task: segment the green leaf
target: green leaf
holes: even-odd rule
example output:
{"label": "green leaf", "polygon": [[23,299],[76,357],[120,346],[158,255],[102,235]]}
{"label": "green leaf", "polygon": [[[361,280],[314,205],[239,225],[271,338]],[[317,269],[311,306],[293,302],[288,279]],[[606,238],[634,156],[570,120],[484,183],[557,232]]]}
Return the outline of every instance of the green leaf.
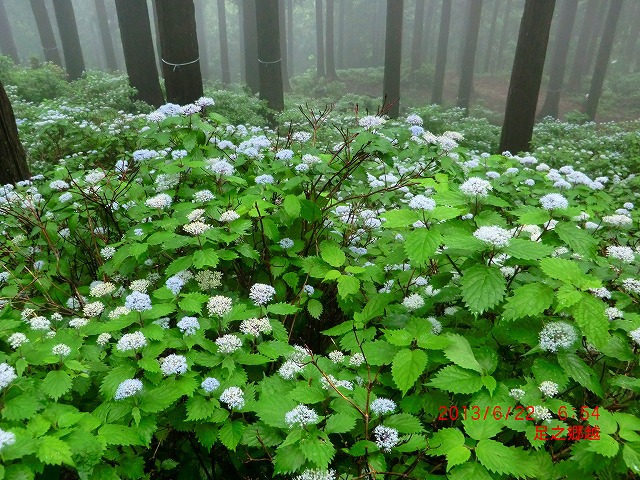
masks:
{"label": "green leaf", "polygon": [[202,396],[194,396],[189,399],[186,404],[187,412],[187,421],[194,421],[203,420],[210,417],[214,411],[219,406],[218,402]]}
{"label": "green leaf", "polygon": [[234,451],[242,438],[244,431],[246,427],[242,422],[238,421],[232,421],[224,424],[219,430],[218,437],[224,446],[230,450]]}
{"label": "green leaf", "polygon": [[[505,426],[504,419],[496,420],[493,416],[493,409],[496,408],[489,405],[490,411],[485,420],[484,415],[485,409],[483,408],[479,409],[480,416],[475,420],[475,411],[467,411],[467,419],[462,422],[468,436],[476,440],[481,440],[490,438],[498,434],[502,429]],[[501,416],[504,417],[508,408],[506,405],[505,408],[501,410]],[[497,414],[495,418],[499,418]]]}
{"label": "green leaf", "polygon": [[524,225],[539,225],[547,222],[551,219],[549,212],[540,208],[530,206],[526,206],[513,211],[513,214],[517,216],[520,223]]}
{"label": "green leaf", "polygon": [[108,445],[120,445],[124,446],[135,445],[145,445],[144,441],[141,437],[137,428],[128,427],[123,425],[110,424],[106,424],[99,429],[98,434],[100,439],[104,441]]}
{"label": "green leaf", "polygon": [[306,457],[302,453],[299,446],[285,445],[279,447],[276,452],[273,463],[274,463],[274,474],[290,474],[296,472],[304,465]]}
{"label": "green leaf", "polygon": [[569,248],[575,252],[589,258],[594,258],[596,253],[598,242],[593,236],[586,231],[578,228],[575,224],[562,222],[559,222],[554,228],[555,232],[562,241],[566,243]]}
{"label": "green leaf", "polygon": [[600,398],[604,398],[604,393],[596,374],[583,360],[573,353],[559,353],[557,356],[558,364],[564,369],[567,374],[581,385],[600,397]]}
{"label": "green leaf", "polygon": [[640,475],[640,454],[635,450],[628,444],[624,444],[622,452],[622,457],[625,463],[629,469],[637,475]]}
{"label": "green leaf", "polygon": [[208,249],[196,251],[193,256],[193,264],[196,268],[201,269],[207,267],[211,267],[213,268],[217,266],[219,262],[219,257],[216,252],[212,247]]}
{"label": "green leaf", "polygon": [[42,382],[41,385],[42,390],[50,397],[55,400],[56,400],[66,393],[71,389],[73,383],[71,377],[66,372],[57,370],[59,371],[50,371]]}
{"label": "green leaf", "polygon": [[399,433],[406,434],[419,433],[425,431],[419,419],[412,415],[406,413],[390,415],[384,422],[385,426],[392,427],[399,431]]}
{"label": "green leaf", "polygon": [[321,316],[323,311],[323,306],[321,302],[315,299],[310,299],[307,304],[307,309],[309,313],[312,317],[316,319],[320,319]]}
{"label": "green leaf", "polygon": [[541,260],[540,265],[543,272],[550,277],[575,286],[579,288],[596,288],[601,286],[600,281],[593,277],[587,276],[575,262],[566,259],[550,257]]}
{"label": "green leaf", "polygon": [[268,304],[267,311],[270,313],[277,315],[289,315],[295,313],[299,310],[299,307],[285,303],[277,303],[269,305]]}
{"label": "green leaf", "polygon": [[449,360],[463,368],[474,370],[479,373],[483,373],[482,367],[476,359],[473,353],[470,345],[467,339],[460,335],[456,334],[447,334],[446,336],[452,343],[444,349],[444,354]]}
{"label": "green leaf", "polygon": [[511,239],[508,246],[502,250],[503,252],[508,254],[515,258],[525,260],[536,260],[548,256],[554,251],[553,247],[545,245],[541,243],[529,240],[521,239],[515,238],[517,239]]}
{"label": "green leaf", "polygon": [[424,266],[434,254],[442,241],[442,237],[439,232],[432,230],[428,230],[424,228],[420,228],[413,231],[406,236],[404,244],[404,248],[407,256],[415,266]]}
{"label": "green leaf", "polygon": [[506,282],[500,270],[482,265],[476,265],[465,271],[461,281],[463,299],[471,311],[475,313],[481,313],[496,305],[504,296],[506,289]]}
{"label": "green leaf", "polygon": [[582,296],[580,291],[576,290],[574,287],[565,284],[560,287],[557,292],[557,299],[558,303],[556,311],[559,311],[566,308],[570,307],[574,305],[581,300]]}
{"label": "green leaf", "polygon": [[476,480],[493,480],[493,478],[486,468],[480,464],[475,462],[469,462],[453,469],[447,476],[448,480],[467,480],[471,479]]}
{"label": "green leaf", "polygon": [[403,349],[398,352],[393,359],[392,364],[392,376],[394,381],[404,396],[423,373],[428,361],[427,354],[421,350],[415,350]]}
{"label": "green leaf", "polygon": [[351,431],[355,426],[356,422],[356,418],[350,415],[338,413],[329,416],[326,420],[324,431],[329,434],[334,433],[347,433]]}
{"label": "green leaf", "polygon": [[573,315],[576,322],[588,340],[597,347],[606,346],[610,338],[608,331],[609,327],[609,322],[605,312],[606,305],[599,299],[587,293],[582,293],[581,299],[573,309]]}
{"label": "green leaf", "polygon": [[346,275],[342,275],[338,280],[338,293],[340,298],[345,299],[349,296],[359,293],[360,289],[360,281],[356,278],[352,276]]}
{"label": "green leaf", "polygon": [[283,205],[284,209],[288,216],[295,218],[299,218],[301,211],[301,204],[298,198],[294,195],[288,195],[284,197]]}
{"label": "green leaf", "polygon": [[374,318],[384,316],[386,307],[393,299],[393,295],[386,293],[378,293],[378,294],[371,296],[364,307],[360,312],[355,312],[354,316],[354,320],[363,324]]}
{"label": "green leaf", "polygon": [[415,222],[420,219],[417,212],[412,210],[393,210],[385,212],[380,217],[387,219],[383,224],[383,228],[391,228],[406,227],[413,224]]}
{"label": "green leaf", "polygon": [[433,434],[429,441],[429,448],[426,453],[433,456],[444,455],[450,450],[459,446],[463,446],[465,442],[465,438],[461,431],[456,428],[442,428]]}
{"label": "green leaf", "polygon": [[184,270],[186,270],[192,266],[193,257],[189,256],[185,256],[179,257],[176,260],[172,261],[170,265],[166,268],[164,273],[169,276],[173,275]]}
{"label": "green leaf", "polygon": [[326,261],[330,265],[337,268],[341,266],[345,263],[346,259],[346,254],[342,250],[338,244],[332,241],[323,241],[320,246],[320,252],[322,259]]}
{"label": "green leaf", "polygon": [[200,423],[193,427],[197,438],[201,445],[203,445],[208,451],[214,445],[217,439],[218,435],[218,429],[215,425]]}
{"label": "green leaf", "polygon": [[55,465],[59,465],[63,463],[73,466],[74,464],[71,455],[71,450],[67,443],[57,438],[47,436],[40,439],[40,441],[37,452],[37,456],[39,460],[46,464]]}
{"label": "green leaf", "polygon": [[2,417],[6,420],[12,421],[27,419],[31,418],[42,406],[32,394],[23,394],[6,401],[6,402],[2,411]]}
{"label": "green leaf", "polygon": [[479,461],[489,470],[496,473],[504,475],[509,475],[517,478],[536,477],[538,473],[538,469],[536,465],[522,448],[507,447],[500,442],[488,439],[484,439],[479,441],[475,449],[476,455]]}
{"label": "green leaf", "polygon": [[301,439],[299,445],[302,453],[306,459],[320,469],[326,469],[334,456],[336,451],[331,442],[326,434],[322,434],[320,435]]}
{"label": "green leaf", "polygon": [[204,294],[193,292],[188,294],[181,298],[178,304],[181,309],[187,312],[200,313],[203,305],[209,300],[209,296]]}
{"label": "green leaf", "polygon": [[455,365],[449,365],[439,370],[435,377],[431,380],[430,385],[439,389],[455,393],[463,393],[468,394],[477,392],[484,386],[480,375],[473,371],[464,369]]}
{"label": "green leaf", "polygon": [[502,316],[503,319],[509,321],[531,316],[536,316],[541,314],[553,304],[554,292],[552,288],[542,283],[530,283],[517,288],[514,292],[513,296],[508,298],[505,304],[505,309]]}

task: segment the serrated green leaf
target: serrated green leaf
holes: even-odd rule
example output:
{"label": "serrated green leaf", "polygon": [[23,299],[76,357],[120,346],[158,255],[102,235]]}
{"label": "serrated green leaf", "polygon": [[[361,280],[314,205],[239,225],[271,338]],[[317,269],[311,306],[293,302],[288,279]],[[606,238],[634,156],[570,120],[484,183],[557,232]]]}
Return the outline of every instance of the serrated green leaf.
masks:
{"label": "serrated green leaf", "polygon": [[486,468],[480,464],[475,462],[469,462],[452,469],[447,476],[448,480],[493,480],[493,478]]}
{"label": "serrated green leaf", "polygon": [[525,260],[535,260],[540,259],[549,255],[554,251],[553,247],[545,245],[541,243],[529,240],[521,239],[515,238],[517,239],[511,239],[508,246],[503,249],[503,252],[515,258]]}
{"label": "serrated green leaf", "polygon": [[187,412],[187,421],[193,421],[204,420],[212,415],[214,410],[219,407],[218,401],[213,401],[209,398],[197,396],[189,398],[186,404]]}
{"label": "serrated green leaf", "polygon": [[288,216],[293,217],[291,218],[296,218],[300,216],[301,208],[301,204],[299,199],[294,195],[288,195],[284,197],[283,205],[284,209]]}
{"label": "serrated green leaf", "polygon": [[473,371],[464,369],[455,365],[449,365],[439,370],[437,374],[431,380],[430,385],[439,389],[455,393],[464,393],[468,394],[477,392],[484,386],[480,375]]}
{"label": "serrated green leaf", "polygon": [[526,206],[514,211],[513,214],[517,216],[520,223],[524,225],[538,225],[546,223],[551,219],[549,212],[538,207]]}
{"label": "serrated green leaf", "polygon": [[440,233],[434,230],[429,230],[422,228],[414,230],[406,236],[404,243],[404,248],[407,256],[415,266],[424,266],[434,254],[442,241],[442,237]]}
{"label": "serrated green leaf", "polygon": [[386,293],[379,293],[369,298],[363,309],[359,312],[355,312],[354,317],[354,321],[365,324],[370,320],[384,315],[386,306],[393,300],[393,295]]}
{"label": "serrated green leaf", "polygon": [[447,334],[446,336],[451,342],[444,350],[444,354],[449,360],[463,368],[474,370],[479,373],[483,373],[482,368],[475,357],[467,339],[460,335],[456,334]]}
{"label": "serrated green leaf", "polygon": [[301,439],[299,445],[302,453],[306,459],[320,469],[326,469],[331,461],[336,451],[334,447],[326,434]]}
{"label": "serrated green leaf", "polygon": [[575,262],[561,258],[550,257],[540,260],[540,266],[543,272],[550,277],[575,286],[579,288],[596,288],[601,286],[601,282],[594,277],[586,275],[582,270]]}
{"label": "serrated green leaf", "polygon": [[553,304],[554,292],[552,288],[542,283],[530,283],[517,288],[514,292],[513,296],[507,299],[502,317],[505,320],[509,321],[531,316],[536,316],[541,314]]}
{"label": "serrated green leaf", "polygon": [[412,415],[405,413],[397,414],[387,417],[384,423],[387,427],[395,428],[399,433],[406,434],[419,433],[425,431],[419,419]]}
{"label": "serrated green leaf", "polygon": [[506,289],[506,281],[500,270],[482,265],[476,265],[465,271],[461,281],[463,300],[472,312],[477,313],[481,313],[491,308],[500,302],[504,296]]}
{"label": "serrated green leaf", "polygon": [[300,446],[284,445],[286,446],[281,446],[277,449],[276,454],[273,460],[274,466],[274,474],[284,475],[293,473],[298,471],[304,464],[306,460],[299,447]]}
{"label": "serrated green leaf", "polygon": [[384,228],[392,228],[405,227],[411,225],[419,219],[417,211],[402,209],[392,210],[383,213],[381,217],[387,219],[383,224]]}
{"label": "serrated green leaf", "polygon": [[429,449],[426,453],[429,455],[445,455],[449,450],[458,446],[462,446],[465,442],[465,438],[462,432],[456,428],[442,428],[433,434],[429,441]]}
{"label": "serrated green leaf", "polygon": [[[480,416],[475,420],[476,415],[475,411],[467,411],[467,419],[462,422],[466,432],[472,439],[479,440],[488,439],[496,435],[501,431],[505,424],[505,419],[496,420],[493,416],[493,409],[497,408],[497,407],[489,405],[490,411],[485,420],[484,415],[485,409],[481,408],[479,412]],[[505,416],[508,407],[505,407],[505,409],[500,411],[500,416]],[[496,414],[496,418],[498,418],[499,414]]]}
{"label": "serrated green leaf", "polygon": [[199,442],[202,445],[208,450],[214,445],[217,439],[218,435],[218,429],[215,425],[199,423],[194,427],[194,431]]}
{"label": "serrated green leaf", "polygon": [[556,311],[571,307],[582,299],[581,292],[577,290],[573,287],[565,284],[560,287],[557,292],[557,296],[558,304]]}
{"label": "serrated green leaf", "polygon": [[277,315],[289,315],[295,313],[299,310],[299,307],[285,303],[277,303],[269,305],[268,304],[267,311],[270,313]]}
{"label": "serrated green leaf", "polygon": [[104,441],[108,445],[120,445],[124,446],[135,445],[146,445],[137,428],[128,427],[123,425],[108,424],[101,427],[98,432],[99,438]]}
{"label": "serrated green leaf", "polygon": [[557,359],[560,366],[564,369],[567,374],[581,385],[600,397],[600,398],[604,398],[604,393],[596,374],[583,360],[573,353],[559,353]]}
{"label": "serrated green leaf", "polygon": [[56,400],[66,393],[71,389],[73,383],[71,377],[66,372],[58,370],[59,371],[50,371],[41,383],[41,387],[45,394],[55,400]]}
{"label": "serrated green leaf", "polygon": [[23,394],[8,400],[7,400],[2,411],[2,417],[7,421],[28,419],[32,417],[42,406],[40,402],[31,394]]}
{"label": "serrated green leaf", "polygon": [[323,241],[320,245],[320,252],[322,259],[330,265],[336,268],[341,266],[345,263],[346,259],[346,255],[337,243],[332,241]]}
{"label": "serrated green leaf", "polygon": [[181,298],[178,304],[181,310],[188,311],[186,312],[200,313],[203,305],[206,303],[209,298],[209,296],[196,292],[189,293],[182,298]]}
{"label": "serrated green leaf", "polygon": [[566,243],[571,250],[588,258],[594,258],[596,253],[598,242],[593,236],[584,230],[580,229],[574,224],[563,222],[559,222],[554,228],[555,232],[562,241]]}
{"label": "serrated green leaf", "polygon": [[403,349],[398,352],[393,359],[392,364],[392,376],[395,383],[404,395],[412,388],[417,380],[423,373],[428,361],[427,354],[421,350],[417,350]]}
{"label": "serrated green leaf", "polygon": [[625,463],[629,469],[637,475],[640,475],[640,454],[635,450],[628,444],[624,444],[622,451],[622,457]]}
{"label": "serrated green leaf", "polygon": [[323,311],[323,306],[321,302],[315,299],[310,299],[307,303],[307,309],[309,313],[312,317],[316,319],[320,319],[321,316]]}
{"label": "serrated green leaf", "polygon": [[186,270],[192,266],[193,258],[190,256],[184,256],[173,260],[165,270],[165,275],[170,276],[182,271]]}
{"label": "serrated green leaf", "polygon": [[199,250],[194,253],[193,258],[193,264],[196,268],[201,269],[206,267],[210,267],[214,268],[218,265],[219,261],[219,257],[216,252],[213,248],[208,248],[210,249]]}
{"label": "serrated green leaf", "polygon": [[67,443],[57,438],[47,436],[40,439],[38,449],[36,454],[39,460],[46,464],[53,465],[59,465],[63,463],[72,466],[74,465],[71,455],[71,450]]}
{"label": "serrated green leaf", "polygon": [[589,341],[597,347],[606,346],[610,338],[608,331],[609,327],[609,322],[605,312],[606,305],[599,299],[587,293],[581,293],[581,299],[573,309],[573,315],[576,322]]}
{"label": "serrated green leaf", "polygon": [[329,434],[336,433],[347,433],[351,431],[355,426],[356,422],[356,418],[352,416],[344,414],[339,413],[328,416],[326,420],[324,431]]}
{"label": "serrated green leaf", "polygon": [[242,438],[244,431],[246,427],[242,422],[238,421],[226,422],[219,430],[218,437],[222,444],[230,450],[234,451]]}
{"label": "serrated green leaf", "polygon": [[479,441],[475,449],[476,455],[478,459],[488,470],[499,474],[512,476],[516,478],[536,477],[538,472],[537,465],[530,458],[527,452],[520,448],[508,447],[499,442],[488,439],[484,439]]}
{"label": "serrated green leaf", "polygon": [[340,298],[345,299],[349,296],[359,293],[360,289],[360,281],[356,278],[352,276],[346,275],[342,275],[338,280],[338,294]]}

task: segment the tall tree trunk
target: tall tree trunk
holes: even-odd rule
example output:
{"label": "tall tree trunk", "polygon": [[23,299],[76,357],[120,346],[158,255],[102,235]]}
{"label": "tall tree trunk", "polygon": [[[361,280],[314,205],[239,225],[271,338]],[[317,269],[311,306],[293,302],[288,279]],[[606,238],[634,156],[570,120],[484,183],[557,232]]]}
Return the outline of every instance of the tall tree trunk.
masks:
{"label": "tall tree trunk", "polygon": [[337,53],[338,51],[337,60],[337,69],[344,69],[344,65],[345,59],[344,50],[345,46],[344,41],[345,17],[345,0],[339,0],[338,25],[338,38]]}
{"label": "tall tree trunk", "polygon": [[524,12],[522,17],[508,94],[504,121],[500,143],[500,151],[509,151],[514,153],[529,150],[535,119],[536,108],[553,14],[556,0],[526,0]]}
{"label": "tall tree trunk", "polygon": [[595,120],[596,113],[603,86],[604,81],[615,36],[617,26],[622,8],[623,0],[611,0],[609,7],[603,32],[597,55],[594,72],[592,78],[590,91],[586,101],[584,110],[591,121]]}
{"label": "tall tree trunk", "polygon": [[0,185],[12,183],[30,178],[29,170],[26,159],[26,154],[19,139],[17,127],[12,107],[7,95],[1,82],[0,84]]}
{"label": "tall tree trunk", "polygon": [[155,5],[155,0],[148,0],[149,2],[148,8],[151,12],[151,16],[150,21],[153,28],[153,32],[154,46],[156,55],[157,63],[157,69],[161,78],[163,74],[162,53],[160,43],[160,37],[158,21],[157,13]]}
{"label": "tall tree trunk", "polygon": [[220,40],[220,48],[222,81],[224,85],[231,84],[228,47],[228,37],[226,21],[226,15],[225,0],[217,0],[218,12],[218,25]]}
{"label": "tall tree trunk", "polygon": [[333,81],[338,79],[335,67],[334,29],[334,0],[326,0],[326,73],[329,80]]}
{"label": "tall tree trunk", "polygon": [[502,68],[504,60],[504,52],[506,44],[507,39],[508,29],[510,25],[510,16],[512,4],[512,0],[508,0],[504,17],[502,27],[498,52],[492,71],[496,71]]}
{"label": "tall tree trunk", "polygon": [[538,116],[543,117],[550,116],[554,118],[558,118],[559,103],[562,89],[567,57],[579,0],[564,0],[564,4],[558,20],[558,32],[551,61],[549,79],[545,101]]}
{"label": "tall tree trunk", "polygon": [[422,63],[422,43],[424,20],[425,4],[425,0],[416,0],[416,3],[414,19],[411,51],[411,62],[410,70],[412,72],[418,69]]}
{"label": "tall tree trunk", "polygon": [[499,0],[494,0],[494,6],[492,14],[491,23],[486,48],[484,65],[483,66],[483,72],[488,72],[490,67],[491,61],[492,56],[494,48],[494,40],[498,11],[500,3]]}
{"label": "tall tree trunk", "polygon": [[590,0],[585,7],[584,16],[577,43],[571,73],[567,85],[568,92],[576,92],[580,91],[584,74],[586,62],[586,55],[589,42],[599,8],[598,7],[599,0]]}
{"label": "tall tree trunk", "polygon": [[71,0],[53,0],[53,4],[64,54],[66,69],[70,81],[72,81],[80,78],[85,70],[85,65],[78,33],[73,6]]}
{"label": "tall tree trunk", "polygon": [[4,3],[4,0],[0,0],[0,52],[4,55],[9,56],[17,65],[20,61],[20,60],[13,36],[11,29],[11,22],[9,21]]}
{"label": "tall tree trunk", "polygon": [[208,26],[206,11],[206,5],[203,0],[194,0],[198,45],[200,57],[201,68],[203,79],[210,80],[213,78],[212,60],[209,53]]}
{"label": "tall tree trunk", "polygon": [[61,67],[63,66],[62,62],[47,9],[44,0],[30,0],[32,10],[35,18],[46,62],[51,62]]}
{"label": "tall tree trunk", "polygon": [[433,43],[436,43],[432,40],[435,28],[436,4],[436,0],[430,0],[429,4],[427,8],[426,17],[426,25],[427,27],[425,36],[423,33],[424,57],[421,53],[421,63],[424,63],[424,59],[426,58],[426,62],[432,64],[432,53],[435,49]]}
{"label": "tall tree trunk", "polygon": [[164,101],[157,70],[154,47],[152,39],[150,19],[146,0],[116,0],[115,3],[127,72],[130,85],[137,90],[136,98],[156,107],[162,105]]}
{"label": "tall tree trunk", "polygon": [[203,89],[195,19],[195,11],[193,0],[156,0],[156,6],[160,35],[163,69],[168,102],[177,103],[181,105],[191,103],[203,95]]}
{"label": "tall tree trunk", "polygon": [[293,0],[287,0],[287,18],[286,27],[287,57],[287,79],[291,78],[294,74],[294,59],[293,24]]}
{"label": "tall tree trunk", "polygon": [[482,0],[474,0],[469,6],[469,13],[465,38],[459,87],[458,91],[457,106],[468,111],[471,96],[473,88],[473,79],[476,53],[477,49],[479,28],[480,24],[482,8]]}
{"label": "tall tree trunk", "polygon": [[624,64],[626,65],[626,69],[624,73],[628,73],[631,69],[633,63],[634,57],[633,55],[636,50],[637,41],[640,34],[640,21],[636,21],[640,15],[640,3],[636,3],[634,12],[630,16],[632,20],[622,56]]}
{"label": "tall tree trunk", "polygon": [[399,114],[400,94],[400,79],[401,57],[402,34],[403,18],[403,0],[387,0],[387,7],[385,37],[385,59],[383,89],[383,98],[386,105],[391,104],[388,113],[390,118],[398,118]]}
{"label": "tall tree trunk", "polygon": [[451,8],[452,0],[442,0],[442,5],[440,25],[439,30],[438,47],[434,79],[431,102],[437,104],[442,104],[444,77],[445,77],[447,53],[449,35],[451,12]]}
{"label": "tall tree trunk", "polygon": [[291,91],[291,86],[289,81],[288,68],[288,52],[286,22],[286,5],[285,0],[278,0],[279,16],[280,46],[280,50],[282,59],[281,63],[283,87],[284,91],[289,92]]}
{"label": "tall tree trunk", "polygon": [[317,76],[322,77],[326,76],[325,63],[324,41],[323,34],[323,11],[322,0],[315,0],[316,24],[316,45],[317,67]]}
{"label": "tall tree trunk", "polygon": [[96,11],[99,25],[101,38],[105,56],[106,63],[108,70],[113,71],[117,70],[117,67],[114,49],[105,6],[104,0],[95,0]]}
{"label": "tall tree trunk", "polygon": [[[280,34],[279,29],[278,0],[256,0],[256,18],[261,20],[257,22],[259,75],[260,81],[260,98],[267,100],[268,105],[272,110],[283,111],[284,105],[280,44],[279,38]],[[273,117],[270,123],[274,123]]]}
{"label": "tall tree trunk", "polygon": [[246,82],[252,92],[257,93],[260,89],[259,69],[258,58],[258,45],[256,7],[256,0],[242,0],[243,18],[244,57]]}
{"label": "tall tree trunk", "polygon": [[241,82],[246,83],[246,73],[245,60],[244,29],[243,6],[241,2],[238,2],[238,33],[239,31],[238,40],[239,45],[240,65],[240,76]]}

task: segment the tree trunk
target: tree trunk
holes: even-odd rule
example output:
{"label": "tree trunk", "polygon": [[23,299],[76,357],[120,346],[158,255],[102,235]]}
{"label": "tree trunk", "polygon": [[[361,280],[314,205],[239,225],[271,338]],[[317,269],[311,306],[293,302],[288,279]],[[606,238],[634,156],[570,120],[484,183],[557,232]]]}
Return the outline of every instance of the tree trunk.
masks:
{"label": "tree trunk", "polygon": [[150,5],[148,5],[148,9],[150,10],[151,14],[150,22],[153,27],[153,34],[152,39],[155,39],[154,45],[157,62],[157,70],[161,78],[163,74],[162,60],[161,62],[162,55],[160,44],[160,38],[158,21],[156,8],[155,5],[155,0],[148,0]]}
{"label": "tree trunk", "polygon": [[38,30],[44,54],[45,61],[53,63],[61,67],[63,66],[51,23],[44,0],[30,0],[32,10],[34,15]]}
{"label": "tree trunk", "polygon": [[338,79],[335,67],[334,29],[334,0],[326,0],[326,73],[329,80],[334,81]]}
{"label": "tree trunk", "polygon": [[551,61],[549,79],[545,101],[539,114],[540,117],[550,116],[554,118],[558,118],[559,103],[562,89],[567,57],[579,0],[564,0],[564,4],[558,20],[558,32]]}
{"label": "tree trunk", "polygon": [[107,69],[111,71],[116,71],[117,67],[114,49],[105,6],[104,0],[95,0],[96,11],[99,25],[101,38],[106,60]]}
{"label": "tree trunk", "polygon": [[208,31],[207,27],[206,4],[201,0],[195,0],[194,3],[195,8],[196,26],[199,52],[201,60],[201,69],[203,78],[209,80],[213,78],[212,60],[210,56],[209,49]]}
{"label": "tree trunk", "polygon": [[[261,20],[257,22],[259,75],[260,83],[260,98],[267,100],[268,105],[272,110],[280,111],[284,110],[284,103],[281,60],[278,6],[278,0],[256,0],[256,18]],[[275,118],[270,118],[272,125]]]}
{"label": "tree trunk", "polygon": [[451,4],[452,0],[442,0],[442,7],[438,43],[438,47],[434,79],[431,102],[437,104],[442,104],[444,77],[445,77],[447,53],[449,35],[451,12]]}
{"label": "tree trunk", "polygon": [[491,23],[486,48],[485,60],[483,68],[483,72],[488,72],[490,67],[492,55],[494,48],[494,40],[498,11],[500,3],[498,0],[494,0],[494,6],[492,14]]}
{"label": "tree trunk", "polygon": [[256,0],[243,0],[242,4],[243,14],[243,24],[244,56],[246,82],[252,92],[257,93],[260,89],[260,85],[258,59],[258,45],[256,7]]}
{"label": "tree trunk", "polygon": [[156,65],[155,52],[152,39],[150,19],[146,0],[116,0],[115,3],[124,55],[130,85],[137,90],[136,98],[156,107],[161,106],[164,102]]}
{"label": "tree trunk", "polygon": [[291,86],[289,82],[288,67],[288,58],[286,20],[286,7],[285,0],[278,0],[279,15],[280,49],[282,59],[281,63],[283,87],[284,91],[289,92],[291,91]]}
{"label": "tree trunk", "polygon": [[385,59],[383,89],[383,99],[386,105],[390,105],[388,112],[389,118],[398,118],[399,114],[400,94],[400,77],[403,16],[403,0],[387,0],[387,7],[385,37]]}
{"label": "tree trunk", "polygon": [[640,34],[640,21],[636,21],[640,15],[640,3],[635,4],[635,11],[630,16],[632,20],[622,56],[624,64],[626,65],[626,70],[622,73],[630,73],[634,58],[634,53],[636,50],[637,41]]}
{"label": "tree trunk", "polygon": [[590,35],[585,56],[585,62],[582,74],[584,76],[588,75],[591,72],[597,56],[597,52],[604,26],[604,20],[606,16],[608,2],[601,2],[599,6],[600,10],[598,15],[596,15],[595,23]]}
{"label": "tree trunk", "polygon": [[316,45],[317,67],[317,76],[322,77],[326,76],[325,65],[324,39],[323,36],[323,11],[322,0],[315,0],[316,22]]}
{"label": "tree trunk", "polygon": [[345,0],[339,0],[338,25],[338,38],[337,53],[338,51],[337,60],[337,69],[344,69],[344,63],[345,59],[344,52],[344,45],[345,5]]}
{"label": "tree trunk", "polygon": [[583,20],[575,50],[574,59],[570,76],[567,85],[568,92],[578,92],[581,88],[586,62],[586,54],[590,37],[594,26],[595,18],[598,12],[598,0],[590,0],[586,6]]}
{"label": "tree trunk", "polygon": [[20,61],[20,60],[11,29],[11,22],[9,21],[4,3],[4,0],[0,0],[0,52],[4,55],[9,56],[17,65]]}
{"label": "tree trunk", "polygon": [[222,79],[223,84],[227,85],[231,83],[230,72],[228,46],[228,38],[226,20],[226,15],[225,0],[217,0],[218,12],[218,24],[220,40],[220,48]]}
{"label": "tree trunk", "polygon": [[458,94],[457,102],[457,106],[468,111],[471,96],[473,88],[473,77],[478,40],[478,36],[482,9],[482,0],[474,0],[470,5],[464,47],[462,58],[462,64]]}
{"label": "tree trunk", "polygon": [[515,153],[529,150],[535,119],[536,108],[553,14],[556,0],[526,0],[525,6],[521,22],[509,89],[505,114],[500,143],[500,151],[509,151]]}
{"label": "tree trunk", "polygon": [[504,52],[506,44],[508,29],[510,25],[510,16],[512,4],[512,0],[508,0],[505,13],[503,20],[502,28],[498,52],[492,71],[496,71],[502,68],[504,60]]}
{"label": "tree trunk", "polygon": [[287,80],[294,75],[294,58],[293,51],[294,53],[293,30],[293,0],[287,0],[287,18],[286,27],[287,57],[287,73],[286,71]]}
{"label": "tree trunk", "polygon": [[421,64],[424,63],[426,57],[426,63],[432,63],[432,53],[435,49],[433,43],[435,43],[432,39],[432,35],[434,34],[435,26],[435,19],[437,7],[436,4],[436,0],[430,0],[429,4],[427,8],[426,17],[426,24],[427,28],[426,31],[426,35],[423,34],[424,55],[421,53]]}
{"label": "tree trunk", "polygon": [[12,107],[2,84],[0,82],[0,185],[12,183],[30,178],[29,170],[26,159],[26,154],[19,139],[17,127]]}
{"label": "tree trunk", "polygon": [[71,0],[53,0],[53,4],[61,41],[65,60],[66,69],[70,82],[80,78],[85,70],[85,66],[80,42],[75,17],[73,6]]}
{"label": "tree trunk", "polygon": [[158,19],[164,76],[168,102],[176,103],[182,105],[193,102],[203,95],[203,89],[195,19],[195,10],[193,0],[156,0],[156,8]]}
{"label": "tree trunk", "polygon": [[415,12],[413,30],[411,52],[411,63],[410,70],[412,72],[418,69],[422,63],[422,43],[424,20],[425,0],[416,0]]}
{"label": "tree trunk", "polygon": [[611,0],[609,7],[603,32],[597,55],[594,72],[592,78],[590,91],[586,101],[584,110],[591,121],[595,120],[596,113],[603,86],[604,81],[615,36],[617,25],[622,7],[623,0]]}

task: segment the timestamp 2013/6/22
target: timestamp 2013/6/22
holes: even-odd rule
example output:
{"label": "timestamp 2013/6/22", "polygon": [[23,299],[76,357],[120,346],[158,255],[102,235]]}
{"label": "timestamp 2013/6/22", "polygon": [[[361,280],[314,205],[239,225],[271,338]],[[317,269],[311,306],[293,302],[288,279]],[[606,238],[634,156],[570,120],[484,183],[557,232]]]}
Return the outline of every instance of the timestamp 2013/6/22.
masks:
{"label": "timestamp 2013/6/22", "polygon": [[[490,419],[499,420],[506,420],[510,419],[524,421],[533,421],[537,420],[533,415],[535,411],[535,406],[525,406],[519,405],[515,406],[503,407],[498,405],[494,406],[485,406],[483,407],[475,405],[468,406],[464,405],[460,407],[454,405],[450,406],[438,406],[439,415],[436,420],[441,421],[472,420],[473,421]],[[560,406],[555,413],[560,420],[565,420],[569,418],[573,418],[579,420],[587,420],[591,418],[599,419],[599,406],[594,407],[582,406],[578,409],[572,407]]]}

